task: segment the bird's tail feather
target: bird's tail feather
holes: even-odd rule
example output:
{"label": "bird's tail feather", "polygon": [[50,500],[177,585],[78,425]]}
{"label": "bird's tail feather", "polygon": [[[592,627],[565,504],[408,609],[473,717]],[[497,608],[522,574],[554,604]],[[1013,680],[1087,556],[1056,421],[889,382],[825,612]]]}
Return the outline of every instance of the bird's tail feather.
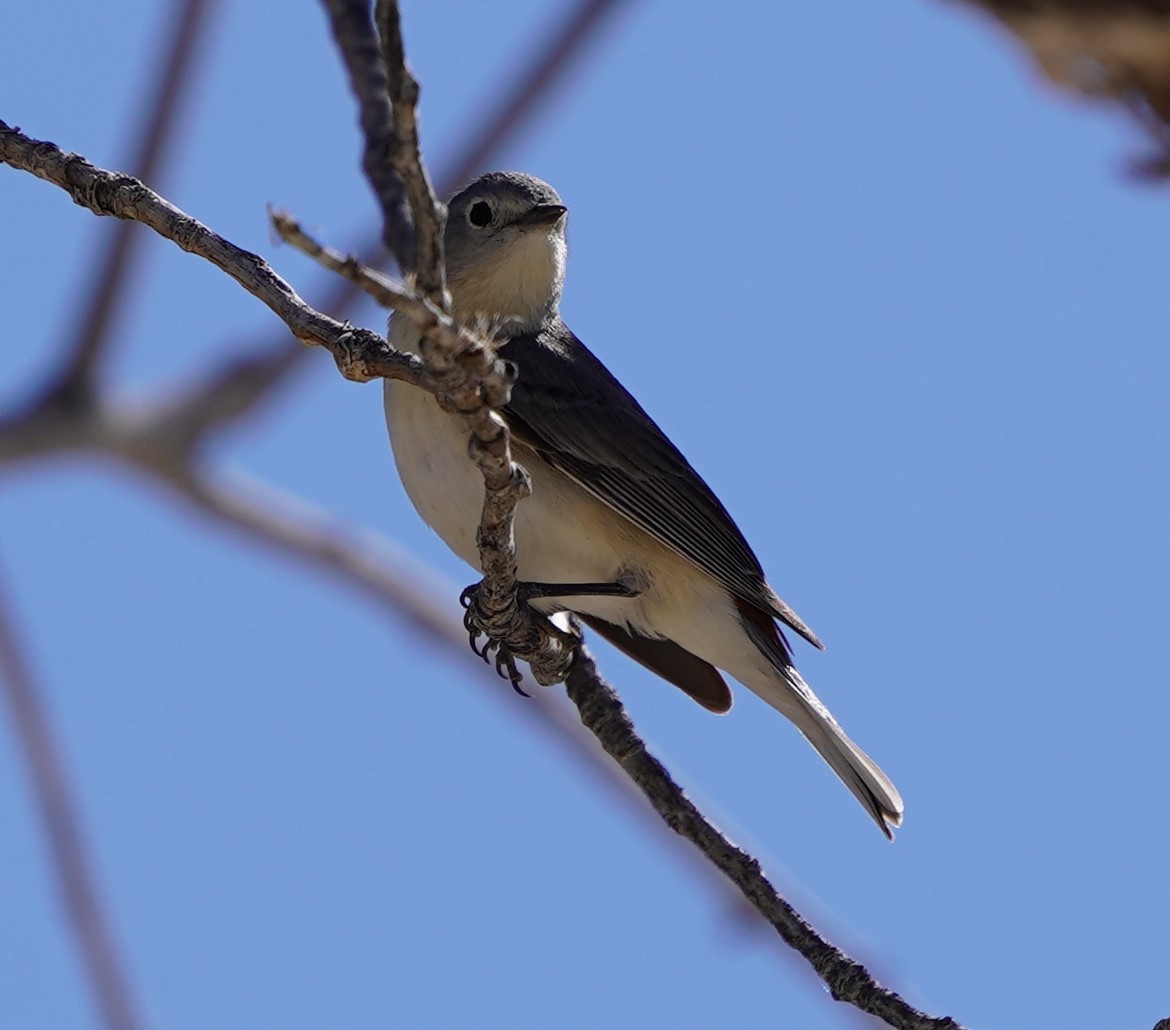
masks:
{"label": "bird's tail feather", "polygon": [[769,615],[743,602],[737,602],[744,628],[772,666],[771,675],[758,674],[742,681],[762,698],[792,721],[870,814],[884,834],[892,840],[893,830],[901,825],[904,807],[900,794],[886,775],[847,735],[794,667],[786,643]]}
{"label": "bird's tail feather", "polygon": [[837,722],[794,669],[790,669],[785,677],[799,701],[799,710],[793,714],[790,703],[783,708],[801,732],[860,802],[888,838],[893,839],[893,830],[901,825],[904,812],[903,802],[897,789],[877,764],[848,737]]}
{"label": "bird's tail feather", "polygon": [[763,681],[758,679],[747,684],[762,698],[789,718],[869,813],[885,835],[892,840],[894,830],[901,825],[904,812],[901,796],[891,781],[875,762],[851,740],[795,669],[790,666]]}

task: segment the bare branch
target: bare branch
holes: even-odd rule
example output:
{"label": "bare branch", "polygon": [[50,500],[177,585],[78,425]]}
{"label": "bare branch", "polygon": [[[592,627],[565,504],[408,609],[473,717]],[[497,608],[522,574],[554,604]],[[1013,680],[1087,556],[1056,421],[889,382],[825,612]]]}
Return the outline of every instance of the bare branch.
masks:
{"label": "bare branch", "polygon": [[779,934],[784,941],[806,959],[829,988],[835,1000],[846,1002],[878,1017],[899,1030],[963,1030],[953,1019],[931,1017],[909,1006],[898,994],[877,984],[867,970],[824,939],[777,893],[762,871],[758,861],[733,844],[703,816],[641,740],[612,687],[599,676],[592,655],[582,645],[575,664],[566,681],[567,694],[578,707],[582,720],[609,754],[635,782],[668,826],[694,844],[742,893],[745,899]]}
{"label": "bare branch", "polygon": [[369,0],[324,0],[330,19],[332,31],[349,75],[351,89],[358,103],[361,127],[364,140],[363,169],[378,202],[382,216],[382,242],[390,252],[400,258],[401,267],[411,267],[401,261],[413,257],[415,244],[413,226],[402,181],[392,167],[388,157],[396,145],[393,114],[389,97],[387,77]]}
{"label": "bare branch", "polygon": [[[284,360],[294,360],[305,351],[289,346],[258,352],[256,358],[227,361],[178,398],[137,412],[101,403],[65,407],[41,404],[0,422],[0,463],[47,457],[66,452],[84,452],[126,461],[209,517],[273,551],[322,572],[415,627],[418,640],[463,663],[468,660],[467,633],[449,601],[455,589],[419,567],[378,534],[356,532],[304,501],[237,473],[227,478],[195,468],[196,448],[211,429],[244,410],[252,410],[247,397]],[[538,694],[522,706],[509,704],[509,712],[531,720],[539,731],[553,734],[560,752],[570,755],[619,803],[644,816],[645,811],[629,779],[603,759],[582,726],[548,695]],[[478,661],[469,666],[482,672],[494,698],[509,702],[512,694],[498,689],[499,679]],[[242,391],[244,404],[230,399]]]}
{"label": "bare branch", "polygon": [[283,211],[270,209],[269,216],[274,230],[281,240],[313,259],[320,265],[353,283],[385,309],[402,311],[418,324],[438,317],[438,313],[429,308],[425,302],[408,293],[390,277],[362,263],[353,255],[348,256],[321,243],[304,229],[296,219]]}
{"label": "bare branch", "polygon": [[133,1030],[143,1026],[100,898],[73,797],[45,707],[22,649],[4,591],[0,586],[0,677],[49,846],[58,887],[90,985],[108,1030]]}
{"label": "bare branch", "polygon": [[[178,397],[137,410],[106,403],[63,406],[43,402],[0,422],[0,464],[78,451],[125,461],[208,516],[265,547],[333,577],[419,630],[418,639],[464,662],[468,660],[467,633],[450,602],[455,590],[449,584],[421,587],[436,577],[417,567],[380,535],[353,531],[302,500],[243,476],[214,476],[197,468],[197,450],[214,428],[253,410],[252,398],[289,362],[296,362],[305,351],[289,345],[256,353],[252,358],[227,360]],[[548,697],[539,694],[522,706],[508,704],[511,712],[532,720],[539,730],[554,735],[559,750],[570,755],[620,802],[642,812],[629,780],[602,760],[579,724]],[[470,663],[495,688],[499,679],[479,662]],[[493,688],[492,695],[503,702],[512,694]]]}
{"label": "bare branch", "polygon": [[173,205],[131,176],[98,168],[76,154],[65,152],[50,142],[34,140],[0,120],[0,161],[61,187],[79,205],[99,214],[140,222],[183,249],[216,265],[276,314],[300,342],[328,348],[347,377],[363,381],[378,377],[398,378],[421,386],[425,378],[417,358],[392,350],[377,333],[343,324],[311,308],[260,256],[237,247]]}
{"label": "bare branch", "polygon": [[[136,151],[127,165],[137,177],[149,182],[157,181],[167,151],[180,126],[178,111],[195,65],[201,36],[213,4],[210,0],[186,0],[176,11],[170,45],[158,71],[156,81],[143,92],[154,100],[145,114]],[[78,331],[67,351],[67,363],[60,386],[63,391],[89,391],[112,326],[125,295],[132,261],[141,237],[129,222],[124,222],[104,239],[90,266],[93,270],[92,282],[83,291],[87,298],[80,306],[84,313],[77,321]]]}
{"label": "bare branch", "polygon": [[[540,682],[553,683],[568,675],[568,690],[585,723],[645,793],[668,825],[691,840],[740,890],[789,945],[801,951],[838,998],[881,1017],[894,1026],[925,1030],[959,1030],[951,1019],[936,1020],[910,1007],[897,995],[878,986],[866,970],[822,939],[775,891],[763,875],[758,862],[732,845],[700,814],[638,738],[615,693],[600,679],[592,658],[573,638],[550,637],[516,597],[516,555],[511,532],[516,504],[531,492],[526,473],[511,461],[507,426],[494,409],[506,402],[509,385],[488,347],[462,389],[439,395],[464,417],[471,431],[472,452],[485,479],[486,496],[477,539],[484,576],[474,603],[473,622],[533,664],[533,673]],[[435,202],[421,165],[414,114],[419,89],[405,64],[397,7],[393,0],[378,0],[376,18],[382,38],[398,137],[394,168],[404,180],[418,230],[416,273],[432,301],[446,294],[436,294],[434,274],[443,257],[440,250],[428,253],[420,232],[425,224],[442,225],[432,218]],[[445,371],[465,356],[447,339],[422,329],[423,360],[430,371]],[[283,235],[296,238],[320,259],[325,250],[288,224]],[[559,644],[567,660],[557,666],[544,658]],[[348,278],[362,281],[354,260],[343,263]],[[498,399],[487,395],[496,389],[502,392]]]}
{"label": "bare branch", "polygon": [[[730,879],[789,945],[801,951],[838,998],[883,1018],[893,1026],[925,1030],[959,1030],[951,1019],[937,1020],[913,1009],[894,993],[879,987],[867,971],[824,940],[779,896],[760,870],[759,863],[727,841],[695,808],[637,736],[617,696],[600,678],[590,654],[577,646],[579,638],[549,636],[516,597],[517,568],[511,527],[516,505],[531,491],[526,473],[511,461],[507,426],[494,409],[506,402],[509,387],[490,348],[485,348],[472,377],[464,381],[463,388],[438,395],[464,417],[471,431],[472,452],[485,479],[486,497],[477,538],[484,577],[475,600],[473,623],[529,661],[539,682],[553,683],[568,675],[568,692],[581,711],[582,720],[642,789],[667,824],[693,842]],[[376,15],[384,50],[399,139],[394,168],[404,180],[417,227],[432,222],[434,199],[421,166],[414,113],[418,87],[405,64],[396,2],[379,0]],[[430,371],[446,371],[465,357],[449,338],[422,329],[423,360]],[[337,259],[287,220],[277,229],[318,258],[329,260],[368,289],[375,279],[361,273],[355,260]],[[433,287],[432,269],[427,261],[441,262],[441,251],[428,254],[421,238],[417,245],[417,278]],[[562,663],[549,663],[545,658],[558,644],[562,649]],[[492,390],[503,391],[498,400],[487,395]]]}
{"label": "bare branch", "polygon": [[376,0],[375,20],[380,39],[394,121],[394,143],[387,156],[405,188],[415,232],[415,245],[413,254],[396,254],[400,267],[414,274],[421,292],[435,305],[445,311],[450,309],[446,292],[442,237],[446,214],[446,208],[435,196],[420,149],[417,120],[418,85],[406,62],[397,0]]}

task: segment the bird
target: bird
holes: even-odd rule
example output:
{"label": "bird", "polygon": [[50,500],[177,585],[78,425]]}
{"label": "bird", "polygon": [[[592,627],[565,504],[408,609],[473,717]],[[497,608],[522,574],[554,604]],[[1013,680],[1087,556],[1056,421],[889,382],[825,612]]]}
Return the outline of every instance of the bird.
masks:
{"label": "bird", "polygon": [[[781,625],[821,649],[818,637],[768,583],[759,560],[716,495],[644,409],[562,320],[559,309],[566,273],[566,207],[553,186],[523,172],[491,172],[480,176],[451,198],[443,234],[446,274],[454,317],[462,323],[495,325],[499,354],[516,366],[516,381],[502,413],[511,431],[514,458],[529,472],[533,490],[514,513],[514,536],[519,580],[536,585],[527,603],[546,616],[569,611],[609,642],[716,714],[729,711],[733,697],[722,672],[743,684],[793,723],[890,839],[903,820],[904,802],[890,779],[848,736],[798,672]],[[384,407],[395,463],[407,495],[420,516],[461,559],[479,568],[476,533],[484,495],[483,478],[469,455],[467,430],[459,416],[442,410],[432,394],[402,381],[384,380]],[[402,351],[420,353],[420,331],[411,320],[400,315],[390,317],[389,343]]]}

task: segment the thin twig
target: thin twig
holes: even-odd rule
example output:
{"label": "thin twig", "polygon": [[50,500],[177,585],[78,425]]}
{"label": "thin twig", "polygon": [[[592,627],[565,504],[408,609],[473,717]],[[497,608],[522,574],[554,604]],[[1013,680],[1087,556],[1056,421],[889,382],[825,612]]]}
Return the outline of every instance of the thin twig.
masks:
{"label": "thin twig", "polygon": [[0,584],[0,677],[48,843],[57,884],[101,1017],[108,1030],[134,1030],[143,1026],[105,913],[61,756],[38,688],[22,648],[4,589]]}
{"label": "thin twig", "polygon": [[[179,110],[196,64],[200,41],[213,6],[212,0],[187,0],[175,10],[170,42],[153,83],[142,92],[153,100],[145,111],[135,152],[127,165],[135,176],[147,182],[157,183],[167,153],[181,126]],[[90,265],[93,280],[83,291],[86,299],[77,306],[83,312],[74,323],[80,328],[66,351],[66,365],[59,388],[66,392],[88,393],[131,278],[130,269],[142,236],[129,221],[122,223],[103,239]]]}
{"label": "thin twig", "polygon": [[383,308],[393,311],[401,298],[402,290],[390,277],[362,263],[356,256],[346,255],[323,244],[310,234],[306,232],[297,220],[283,211],[269,208],[269,217],[274,230],[282,241],[295,248],[325,268],[355,285]]}
{"label": "thin twig", "polygon": [[601,678],[591,654],[582,645],[575,664],[566,681],[567,696],[577,705],[582,720],[609,754],[635,782],[667,825],[695,845],[742,893],[745,899],[779,934],[784,941],[806,959],[829,988],[833,997],[874,1015],[899,1030],[962,1030],[961,1025],[948,1017],[934,1018],[911,1007],[896,993],[877,984],[868,971],[822,937],[776,891],[763,872],[757,860],[733,844],[709,822],[674,781],[664,766],[647,750],[612,687]]}
{"label": "thin twig", "polygon": [[[131,177],[99,168],[49,142],[37,141],[0,121],[0,161],[29,172],[66,190],[76,203],[99,214],[138,220],[185,250],[214,263],[275,312],[298,340],[329,348],[344,375],[361,382],[376,377],[397,378],[432,391],[444,407],[463,416],[473,438],[472,452],[485,479],[485,505],[481,525],[481,559],[489,585],[480,598],[487,606],[476,611],[482,630],[529,664],[538,683],[560,682],[571,663],[573,642],[557,632],[547,620],[516,600],[515,554],[509,526],[513,511],[528,489],[527,476],[511,459],[507,426],[496,410],[506,404],[511,384],[510,375],[489,344],[469,333],[427,299],[402,290],[396,304],[421,326],[424,344],[424,362],[390,348],[383,338],[367,330],[344,325],[312,309],[261,257],[235,246]],[[291,360],[265,382],[270,390],[295,363]],[[28,456],[18,447],[14,457]]]}
{"label": "thin twig", "polygon": [[353,255],[346,255],[322,243],[302,228],[298,220],[281,210],[269,209],[270,224],[281,240],[312,259],[322,266],[353,283],[385,309],[404,313],[418,325],[438,324],[442,319],[441,314],[424,300],[409,292],[401,285],[388,276],[362,263]]}

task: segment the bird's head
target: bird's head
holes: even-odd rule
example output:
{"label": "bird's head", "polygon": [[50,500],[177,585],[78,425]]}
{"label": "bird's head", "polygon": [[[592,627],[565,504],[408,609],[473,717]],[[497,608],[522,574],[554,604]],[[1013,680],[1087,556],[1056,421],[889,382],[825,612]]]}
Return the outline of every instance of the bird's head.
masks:
{"label": "bird's head", "polygon": [[566,257],[565,224],[567,210],[556,191],[546,183],[521,172],[492,172],[478,178],[451,199],[444,238],[447,275],[457,317],[466,321],[482,315],[492,321],[512,318],[511,328],[533,330],[557,309],[563,287]]}

